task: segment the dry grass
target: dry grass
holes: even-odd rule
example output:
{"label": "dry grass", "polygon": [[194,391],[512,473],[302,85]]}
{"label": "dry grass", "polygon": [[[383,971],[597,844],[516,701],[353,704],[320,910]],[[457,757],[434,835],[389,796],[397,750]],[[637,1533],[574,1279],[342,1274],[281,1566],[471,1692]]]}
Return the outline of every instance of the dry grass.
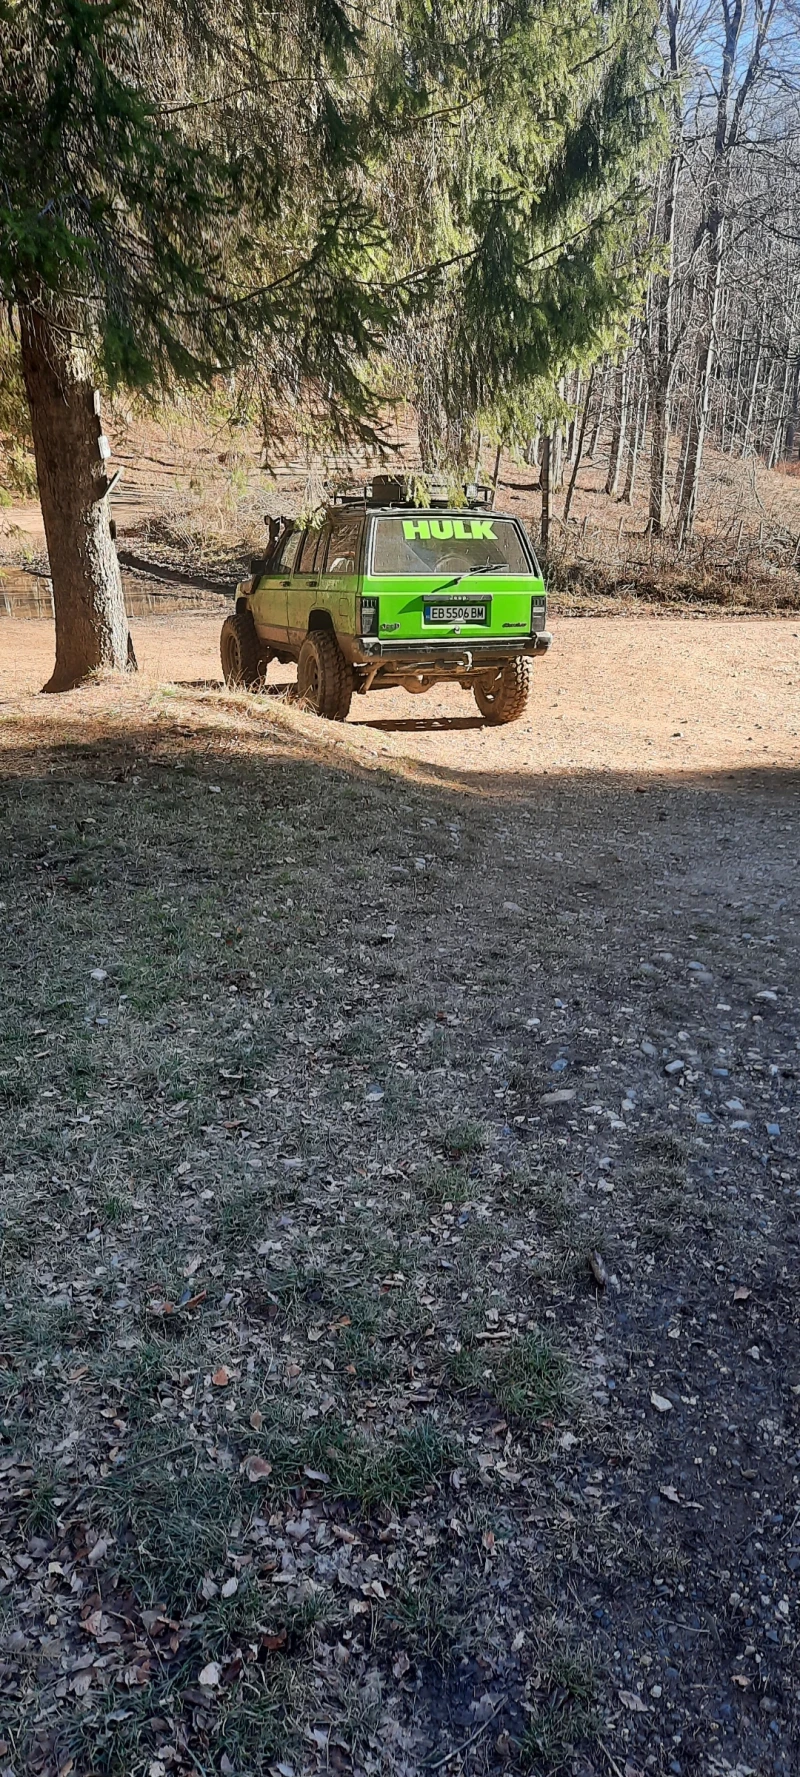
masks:
{"label": "dry grass", "polygon": [[[5,1759],[16,1773],[109,1777],[320,1771],[415,1774],[453,1753],[467,1772],[597,1770],[599,1737],[619,1764],[667,1772],[660,1751],[693,1734],[709,1772],[720,1755],[758,1767],[792,1735],[792,1632],[778,1615],[789,1543],[760,1524],[757,1593],[775,1598],[740,1637],[726,1600],[757,1578],[738,1546],[737,1470],[716,1463],[724,1421],[744,1439],[766,1503],[784,1458],[760,1427],[782,1423],[782,1370],[770,1357],[795,1337],[769,1279],[782,1261],[788,1184],[779,1143],[762,1163],[762,1123],[791,1097],[795,967],[782,832],[796,817],[783,790],[666,788],[644,803],[625,782],[520,780],[499,798],[428,781],[273,701],[105,684],[63,702],[23,706],[4,736],[5,944],[11,966],[2,1015],[2,1490]],[[708,881],[723,881],[733,814],[743,854],[758,848],[745,929],[759,950],[745,979],[740,910],[701,930]],[[753,1136],[732,1131],[719,1095],[766,1093]],[[762,1683],[747,1640],[768,1660],[771,1711],[753,1715],[730,1670]],[[688,923],[716,984],[694,986],[682,952]],[[653,852],[666,836],[678,887],[654,887]],[[562,918],[587,871],[594,887],[573,922]],[[668,1431],[649,1401],[654,1389],[674,1398]],[[599,1246],[610,1275],[603,1295],[587,1265]],[[679,1041],[687,1072],[678,1083],[662,1069]],[[766,977],[787,994],[774,1004],[752,999]],[[732,1280],[746,1275],[753,1297],[732,1308]],[[713,1149],[695,1114],[713,1106]],[[719,1088],[711,1071],[724,1046],[729,1074]],[[716,1637],[691,1639],[712,1613]],[[548,1106],[554,1083],[576,1097]]]}

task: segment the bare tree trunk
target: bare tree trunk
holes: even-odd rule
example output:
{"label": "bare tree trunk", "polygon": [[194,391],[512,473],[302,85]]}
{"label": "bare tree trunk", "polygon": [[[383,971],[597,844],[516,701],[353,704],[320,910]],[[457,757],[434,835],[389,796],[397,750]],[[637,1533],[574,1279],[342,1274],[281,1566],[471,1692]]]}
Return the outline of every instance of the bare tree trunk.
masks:
{"label": "bare tree trunk", "polygon": [[605,488],[606,493],[610,496],[617,495],[627,421],[628,395],[628,369],[626,359],[616,368],[615,379],[615,396],[608,472]]}
{"label": "bare tree trunk", "polygon": [[717,339],[717,319],[722,267],[722,219],[720,215],[718,232],[713,240],[706,314],[700,338],[697,397],[688,431],[678,521],[678,533],[681,544],[691,538],[696,515],[701,467],[707,431]]}
{"label": "bare tree trunk", "polygon": [[[745,107],[759,75],[765,45],[774,20],[777,0],[767,0],[756,9],[753,21],[743,0],[723,0],[724,37],[716,93],[715,128],[708,175],[703,192],[702,216],[694,244],[704,255],[703,302],[704,311],[699,335],[697,399],[687,441],[677,534],[681,545],[691,538],[696,515],[700,474],[717,359],[723,259],[728,229],[732,158],[738,146]],[[746,34],[747,62],[737,86],[737,56],[743,30]]]}
{"label": "bare tree trunk", "polygon": [[491,485],[492,489],[492,497],[491,504],[493,508],[495,504],[499,480],[502,450],[502,441],[498,441],[493,472]]}
{"label": "bare tree trunk", "polygon": [[599,446],[607,396],[608,376],[607,367],[604,362],[601,373],[600,399],[598,403],[596,416],[589,449],[587,454],[591,462],[595,460]]}
{"label": "bare tree trunk", "polygon": [[624,503],[631,504],[635,484],[639,455],[643,441],[647,418],[649,394],[646,378],[643,374],[640,381],[635,418],[630,437],[626,477],[621,498]]}
{"label": "bare tree trunk", "polygon": [[105,465],[99,446],[101,430],[94,393],[82,354],[76,349],[68,329],[28,306],[20,307],[20,332],[23,375],[30,410],[37,475],[52,581],[56,631],[56,661],[53,673],[44,690],[56,692],[73,688],[98,669],[124,670],[135,665],[117,557],[110,530]]}
{"label": "bare tree trunk", "polygon": [[585,400],[573,461],[571,474],[564,505],[563,517],[565,522],[568,518],[583,452],[585,436],[587,427],[595,375],[595,366],[590,373]]}
{"label": "bare tree trunk", "polygon": [[786,424],[783,447],[785,457],[791,460],[800,419],[800,360],[794,366],[793,375],[791,405]]}
{"label": "bare tree trunk", "polygon": [[740,455],[742,459],[748,454],[762,357],[762,343],[760,335],[757,340],[757,346],[747,412],[741,446]]}
{"label": "bare tree trunk", "polygon": [[682,114],[677,92],[681,58],[679,42],[680,0],[668,0],[666,12],[669,47],[669,65],[673,85],[672,148],[664,175],[664,199],[661,235],[666,257],[666,270],[652,281],[651,296],[653,319],[653,342],[647,354],[652,415],[649,502],[650,537],[663,535],[667,519],[667,483],[670,403],[675,364],[674,329],[675,234],[677,202],[682,155]]}
{"label": "bare tree trunk", "polygon": [[541,516],[540,531],[542,550],[546,553],[549,543],[551,486],[550,479],[551,451],[551,437],[549,433],[542,438],[540,481],[541,489]]}

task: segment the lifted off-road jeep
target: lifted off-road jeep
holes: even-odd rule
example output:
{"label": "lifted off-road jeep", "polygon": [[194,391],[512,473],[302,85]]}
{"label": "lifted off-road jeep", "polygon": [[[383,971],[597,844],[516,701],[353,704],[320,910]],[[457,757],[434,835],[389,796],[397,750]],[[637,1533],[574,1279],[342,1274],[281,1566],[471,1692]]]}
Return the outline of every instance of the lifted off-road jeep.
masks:
{"label": "lifted off-road jeep", "polygon": [[252,563],[252,578],[237,586],[235,613],[222,625],[221,663],[228,684],[257,688],[271,659],[298,662],[297,699],[318,714],[339,721],[346,719],[353,695],[396,685],[418,694],[449,680],[471,691],[487,723],[504,724],[521,717],[527,702],[533,657],[548,650],[545,585],[522,524],[481,504],[416,506],[406,499],[402,481],[376,476],[368,493],[330,506],[318,528],[273,525],[269,554]]}

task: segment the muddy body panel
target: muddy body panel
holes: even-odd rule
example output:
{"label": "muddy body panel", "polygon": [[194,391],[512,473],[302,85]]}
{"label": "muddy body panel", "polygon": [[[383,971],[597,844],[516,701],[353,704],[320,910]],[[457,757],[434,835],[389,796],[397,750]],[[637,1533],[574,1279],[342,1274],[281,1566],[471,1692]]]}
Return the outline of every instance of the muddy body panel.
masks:
{"label": "muddy body panel", "polygon": [[376,510],[362,508],[330,508],[321,526],[288,532],[255,574],[237,588],[237,609],[250,611],[260,646],[281,660],[298,660],[309,635],[328,630],[353,676],[354,690],[363,692],[405,683],[416,692],[449,679],[469,688],[520,656],[534,658],[548,650],[545,583],[525,532],[517,520],[495,513],[416,508]]}

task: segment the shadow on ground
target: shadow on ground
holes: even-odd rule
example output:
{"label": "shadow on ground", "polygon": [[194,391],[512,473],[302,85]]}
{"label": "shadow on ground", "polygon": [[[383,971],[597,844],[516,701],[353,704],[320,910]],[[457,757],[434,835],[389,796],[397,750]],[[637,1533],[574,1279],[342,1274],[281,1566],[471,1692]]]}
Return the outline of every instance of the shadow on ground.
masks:
{"label": "shadow on ground", "polygon": [[[9,1744],[20,1765],[51,1777],[78,1740],[120,1772],[175,1746],[174,1771],[298,1757],[321,1720],[344,1768],[419,1771],[459,1747],[465,1773],[650,1771],[657,1777],[798,1769],[794,1599],[800,1569],[797,1088],[797,773],[765,772],[670,778],[500,776],[336,759],[289,728],[246,740],[221,727],[188,736],[148,726],[94,743],[16,750],[1,784],[9,983],[3,1044],[7,1356],[2,1462],[6,1493]],[[396,1468],[372,1485],[358,1439],[365,1439]],[[172,1526],[155,1579],[150,1552],[158,1521]],[[106,1665],[80,1659],[105,1634]],[[255,1455],[273,1472],[256,1484],[247,1479]]]}

